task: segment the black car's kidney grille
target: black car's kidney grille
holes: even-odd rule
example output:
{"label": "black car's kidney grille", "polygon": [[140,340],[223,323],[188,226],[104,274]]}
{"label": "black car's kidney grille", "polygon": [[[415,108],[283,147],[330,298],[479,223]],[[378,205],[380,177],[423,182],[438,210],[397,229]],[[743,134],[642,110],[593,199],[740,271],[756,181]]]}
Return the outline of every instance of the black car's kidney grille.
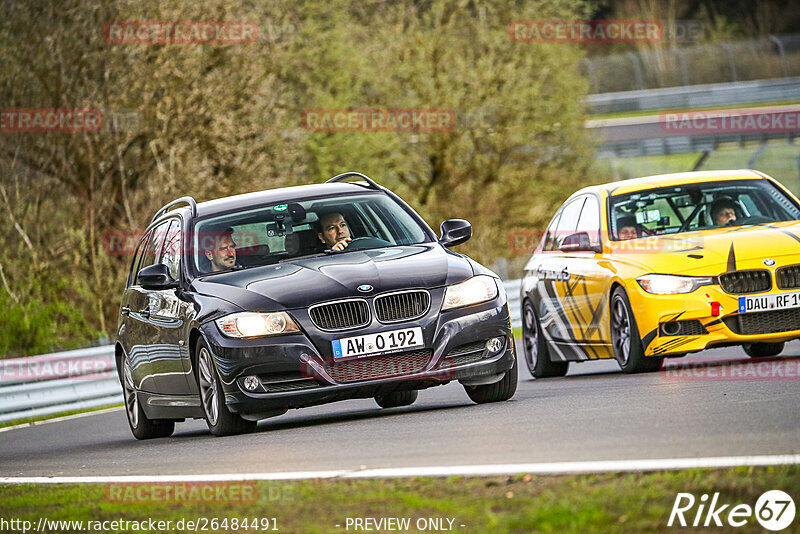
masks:
{"label": "black car's kidney grille", "polygon": [[432,358],[432,350],[424,349],[383,356],[368,357],[329,364],[325,363],[325,369],[332,378],[338,382],[350,382],[372,380],[414,374],[424,370]]}
{"label": "black car's kidney grille", "polygon": [[417,290],[376,297],[374,303],[377,316],[381,322],[392,322],[412,319],[423,315],[428,309],[430,301],[430,297],[428,291]]}
{"label": "black car's kidney grille", "polygon": [[309,310],[310,316],[314,324],[319,328],[327,330],[337,330],[350,328],[367,325],[370,320],[368,307],[366,301],[362,300],[349,300],[336,302],[314,306]]}
{"label": "black car's kidney grille", "polygon": [[779,289],[795,289],[800,288],[800,265],[789,265],[791,266],[782,267],[776,270],[776,282]]}
{"label": "black car's kidney grille", "polygon": [[793,308],[789,309],[750,313],[746,313],[727,317],[723,319],[727,327],[735,333],[741,335],[753,335],[785,332],[789,331],[800,330],[800,308]]}
{"label": "black car's kidney grille", "polygon": [[763,292],[767,291],[771,289],[771,277],[769,270],[760,269],[758,270],[750,270],[736,271],[725,273],[719,276],[719,281],[722,288],[725,292],[732,294],[745,294]]}

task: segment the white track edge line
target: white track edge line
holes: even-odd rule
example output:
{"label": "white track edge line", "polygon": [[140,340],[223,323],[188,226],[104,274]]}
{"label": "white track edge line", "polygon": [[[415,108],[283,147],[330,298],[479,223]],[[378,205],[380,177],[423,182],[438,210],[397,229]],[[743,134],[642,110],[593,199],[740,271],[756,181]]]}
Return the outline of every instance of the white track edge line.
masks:
{"label": "white track edge line", "polygon": [[315,479],[387,478],[423,476],[427,477],[466,476],[489,476],[523,474],[541,475],[598,473],[607,472],[629,472],[749,466],[800,465],[800,453],[779,455],[741,456],[695,458],[651,459],[538,463],[386,468],[375,468],[356,470],[303,471],[296,472],[178,475],[78,476],[45,477],[41,476],[0,477],[0,484],[133,483],[160,483],[242,481],[260,480],[267,481]]}
{"label": "white track edge line", "polygon": [[125,406],[117,406],[109,408],[101,409],[97,410],[53,418],[46,419],[0,428],[0,433],[7,431],[52,423],[57,422],[81,418],[96,415],[108,413],[116,411],[123,410]]}

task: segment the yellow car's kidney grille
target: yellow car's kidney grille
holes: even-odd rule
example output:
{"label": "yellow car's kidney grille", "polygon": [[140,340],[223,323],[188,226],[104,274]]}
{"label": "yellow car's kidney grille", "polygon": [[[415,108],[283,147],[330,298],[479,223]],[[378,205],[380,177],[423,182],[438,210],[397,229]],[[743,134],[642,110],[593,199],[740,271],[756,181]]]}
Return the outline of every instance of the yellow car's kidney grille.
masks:
{"label": "yellow car's kidney grille", "polygon": [[771,280],[770,271],[763,269],[757,270],[748,270],[736,271],[725,273],[719,276],[720,285],[725,292],[732,294],[744,294],[764,292],[771,290]]}
{"label": "yellow car's kidney grille", "polygon": [[789,265],[791,266],[782,267],[776,270],[776,282],[779,289],[795,289],[800,288],[800,265]]}

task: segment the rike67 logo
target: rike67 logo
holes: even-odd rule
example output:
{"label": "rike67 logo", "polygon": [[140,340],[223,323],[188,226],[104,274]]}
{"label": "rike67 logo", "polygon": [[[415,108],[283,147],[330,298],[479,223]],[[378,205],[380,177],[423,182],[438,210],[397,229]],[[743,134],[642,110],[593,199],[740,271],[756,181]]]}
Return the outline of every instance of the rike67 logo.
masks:
{"label": "rike67 logo", "polygon": [[692,493],[678,493],[672,508],[667,526],[694,527],[742,527],[748,525],[755,519],[762,528],[772,531],[780,531],[789,527],[794,521],[796,511],[795,504],[791,496],[780,490],[770,490],[761,495],[758,499],[754,508],[747,504],[737,504],[723,503],[720,499],[720,493],[716,492],[711,496],[703,493],[698,500]]}

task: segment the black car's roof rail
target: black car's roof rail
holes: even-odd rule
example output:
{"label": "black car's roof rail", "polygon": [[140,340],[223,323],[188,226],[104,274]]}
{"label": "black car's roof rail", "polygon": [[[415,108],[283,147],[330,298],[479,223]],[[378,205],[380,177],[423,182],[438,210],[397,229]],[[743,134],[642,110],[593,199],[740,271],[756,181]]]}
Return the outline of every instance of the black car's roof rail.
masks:
{"label": "black car's roof rail", "polygon": [[347,180],[349,178],[357,178],[366,182],[371,189],[381,190],[380,185],[370,178],[362,173],[356,172],[346,172],[333,177],[326,181],[326,183],[342,182]]}
{"label": "black car's roof rail", "polygon": [[192,210],[192,216],[195,217],[197,216],[197,204],[194,198],[190,196],[185,196],[170,202],[158,210],[151,220],[151,223],[157,219],[160,216],[168,211],[175,206],[183,203],[189,204]]}

